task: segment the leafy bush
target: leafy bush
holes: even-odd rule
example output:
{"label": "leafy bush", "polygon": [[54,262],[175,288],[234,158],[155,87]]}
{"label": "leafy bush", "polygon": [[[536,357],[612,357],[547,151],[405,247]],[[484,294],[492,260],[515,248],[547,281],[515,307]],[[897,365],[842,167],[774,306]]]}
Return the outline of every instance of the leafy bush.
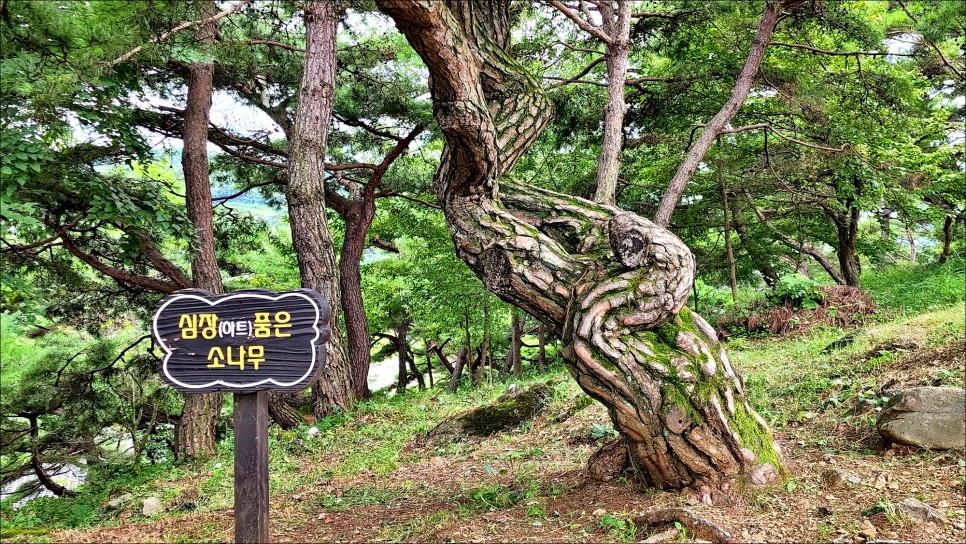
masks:
{"label": "leafy bush", "polygon": [[782,276],[767,298],[776,305],[790,305],[794,308],[815,308],[824,298],[818,283],[799,273]]}

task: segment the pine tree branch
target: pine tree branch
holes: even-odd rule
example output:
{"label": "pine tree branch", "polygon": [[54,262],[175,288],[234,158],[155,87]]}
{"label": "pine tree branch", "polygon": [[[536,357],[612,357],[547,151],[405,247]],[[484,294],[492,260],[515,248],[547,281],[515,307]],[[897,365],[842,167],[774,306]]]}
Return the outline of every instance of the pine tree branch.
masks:
{"label": "pine tree branch", "polygon": [[242,0],[226,10],[209,17],[193,21],[183,22],[160,36],[134,48],[126,53],[108,63],[109,68],[127,61],[141,51],[145,45],[154,44],[164,41],[181,31],[204,23],[208,23],[216,21],[240,11],[254,0]]}

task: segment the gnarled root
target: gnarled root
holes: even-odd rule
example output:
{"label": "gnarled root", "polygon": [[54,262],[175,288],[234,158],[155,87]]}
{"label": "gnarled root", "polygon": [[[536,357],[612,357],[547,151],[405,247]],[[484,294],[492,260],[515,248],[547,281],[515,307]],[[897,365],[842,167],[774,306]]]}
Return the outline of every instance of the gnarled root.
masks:
{"label": "gnarled root", "polygon": [[669,508],[646,512],[632,519],[637,527],[678,522],[699,539],[709,541],[715,544],[729,544],[737,542],[730,534],[711,522],[699,517],[686,509],[678,508]]}

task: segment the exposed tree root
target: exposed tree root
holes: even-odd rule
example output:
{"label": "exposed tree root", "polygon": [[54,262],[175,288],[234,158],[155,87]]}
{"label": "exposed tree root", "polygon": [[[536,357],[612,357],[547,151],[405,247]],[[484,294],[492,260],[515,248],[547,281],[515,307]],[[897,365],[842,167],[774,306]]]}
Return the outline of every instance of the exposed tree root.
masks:
{"label": "exposed tree root", "polygon": [[664,523],[678,522],[682,525],[698,539],[710,541],[715,544],[728,544],[737,542],[730,534],[711,522],[702,518],[683,508],[668,508],[643,513],[632,520],[639,527]]}
{"label": "exposed tree root", "polygon": [[590,476],[596,480],[607,482],[616,479],[626,470],[630,467],[630,461],[627,452],[627,445],[626,441],[622,436],[608,441],[589,458],[587,464],[587,469]]}

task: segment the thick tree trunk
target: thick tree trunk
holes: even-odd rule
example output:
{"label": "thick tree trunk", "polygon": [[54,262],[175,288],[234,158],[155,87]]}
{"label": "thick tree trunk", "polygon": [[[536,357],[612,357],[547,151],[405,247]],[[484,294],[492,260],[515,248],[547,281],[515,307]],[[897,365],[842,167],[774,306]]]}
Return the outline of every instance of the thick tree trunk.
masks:
{"label": "thick tree trunk", "polygon": [[[189,63],[189,78],[184,120],[182,162],[185,184],[187,212],[194,228],[192,264],[192,286],[217,294],[224,292],[215,250],[212,203],[207,150],[209,116],[212,100],[214,66],[213,62]],[[216,430],[223,399],[222,393],[187,394],[181,417],[175,429],[175,458],[191,458],[212,455],[216,450]],[[196,37],[200,42],[210,45],[214,43],[217,23],[211,20],[199,25]],[[212,17],[217,11],[213,1],[201,5],[202,17]]]}
{"label": "thick tree trunk", "polygon": [[275,391],[268,391],[268,409],[270,417],[283,429],[292,429],[300,425],[303,421],[298,412],[284,401],[282,395]]}
{"label": "thick tree trunk", "polygon": [[325,1],[309,1],[304,4],[304,17],[306,32],[306,47],[303,76],[299,91],[299,100],[292,131],[289,135],[289,175],[286,193],[293,243],[299,266],[302,286],[316,290],[328,299],[331,307],[331,336],[328,344],[326,365],[320,377],[312,384],[313,411],[318,418],[330,414],[335,407],[347,410],[353,405],[351,371],[339,325],[340,301],[333,240],[328,227],[323,177],[327,134],[332,112],[336,66],[336,4]]}
{"label": "thick tree trunk", "polygon": [[608,0],[602,4],[602,23],[604,32],[611,37],[611,42],[606,44],[605,60],[607,71],[608,95],[604,116],[604,131],[601,152],[596,177],[597,185],[594,200],[599,203],[616,204],[616,193],[621,154],[623,147],[623,125],[627,108],[624,92],[627,76],[628,58],[630,46],[630,28],[632,1],[618,1],[615,5]]}
{"label": "thick tree trunk", "polygon": [[941,265],[946,262],[950,254],[951,248],[952,234],[953,218],[951,215],[947,215],[944,221],[943,232],[944,236],[943,241],[943,248],[938,260]]}
{"label": "thick tree trunk", "polygon": [[779,18],[782,3],[778,0],[766,0],[766,7],[761,19],[744,65],[739,75],[729,98],[716,115],[704,126],[701,135],[688,152],[668,186],[655,214],[654,223],[663,229],[668,226],[675,207],[705,155],[714,141],[739,110],[747,97],[760,67],[761,62]]}
{"label": "thick tree trunk", "polygon": [[484,0],[429,4],[418,0],[379,1],[428,67],[435,115],[447,142],[433,183],[459,255],[495,295],[531,314],[562,338],[567,368],[584,390],[607,407],[616,429],[627,439],[629,456],[641,480],[659,488],[703,487],[730,488],[735,479],[747,477],[752,482],[774,481],[781,466],[779,450],[768,428],[745,400],[742,380],[730,364],[711,327],[703,319],[684,308],[693,279],[694,263],[690,250],[671,233],[638,216],[614,207],[516,184],[504,175],[548,123],[552,108],[548,97],[531,77],[506,52],[509,44],[508,3]]}

